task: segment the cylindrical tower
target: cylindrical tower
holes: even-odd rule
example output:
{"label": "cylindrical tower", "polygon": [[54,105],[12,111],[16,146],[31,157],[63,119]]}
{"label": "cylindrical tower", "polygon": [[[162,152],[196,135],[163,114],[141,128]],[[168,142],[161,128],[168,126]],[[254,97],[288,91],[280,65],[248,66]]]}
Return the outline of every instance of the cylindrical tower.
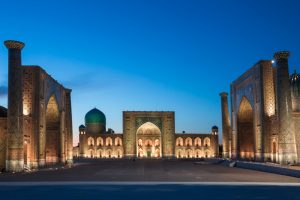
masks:
{"label": "cylindrical tower", "polygon": [[6,169],[8,171],[14,171],[18,172],[23,170],[24,165],[23,146],[22,120],[23,112],[22,89],[22,80],[21,57],[21,51],[25,44],[18,41],[8,40],[3,43],[8,49],[8,105],[7,128],[7,133],[8,137],[7,144]]}
{"label": "cylindrical tower", "polygon": [[230,136],[229,138],[230,132],[230,122],[228,106],[228,98],[227,100],[228,93],[224,92],[222,92],[221,94],[220,92],[221,99],[221,103],[222,121],[222,138],[223,154],[223,158],[228,158],[230,157],[229,152],[229,142]]}
{"label": "cylindrical tower", "polygon": [[277,73],[277,79],[276,83],[277,91],[277,98],[276,96],[278,107],[279,131],[278,140],[278,144],[279,162],[283,164],[294,163],[297,159],[295,136],[294,132],[291,126],[292,119],[291,116],[292,111],[291,94],[289,79],[288,62],[289,52],[285,51],[274,53],[274,57],[276,61]]}
{"label": "cylindrical tower", "polygon": [[214,125],[211,130],[212,135],[218,135],[218,127]]}
{"label": "cylindrical tower", "polygon": [[65,100],[66,108],[66,127],[67,133],[66,131],[67,143],[67,164],[73,164],[73,137],[72,120],[72,113],[71,96],[71,91],[73,90],[67,89],[66,90],[66,96]]}
{"label": "cylindrical tower", "polygon": [[214,152],[214,157],[219,157],[219,149],[218,134],[218,128],[215,124],[211,129],[211,135],[212,133],[211,140],[214,150],[215,154]]}
{"label": "cylindrical tower", "polygon": [[80,157],[84,157],[86,153],[85,151],[86,141],[86,136],[85,127],[84,125],[80,125],[79,128],[79,155]]}

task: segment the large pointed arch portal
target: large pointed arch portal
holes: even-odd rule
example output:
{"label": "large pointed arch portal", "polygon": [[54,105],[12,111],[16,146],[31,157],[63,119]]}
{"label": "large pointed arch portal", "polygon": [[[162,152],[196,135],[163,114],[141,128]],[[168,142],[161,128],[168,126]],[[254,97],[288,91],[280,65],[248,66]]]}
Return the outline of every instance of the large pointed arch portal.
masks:
{"label": "large pointed arch portal", "polygon": [[46,110],[46,164],[51,164],[59,162],[60,152],[59,146],[60,142],[60,117],[58,105],[55,95],[52,95],[49,100]]}
{"label": "large pointed arch portal", "polygon": [[243,97],[240,104],[238,111],[237,120],[238,138],[238,152],[239,158],[252,160],[254,159],[255,151],[255,143],[254,124],[253,109],[249,101],[246,97]]}
{"label": "large pointed arch portal", "polygon": [[142,158],[160,158],[162,154],[161,149],[161,132],[159,128],[154,124],[150,122],[147,122],[143,124],[137,129],[136,135],[137,157]]}

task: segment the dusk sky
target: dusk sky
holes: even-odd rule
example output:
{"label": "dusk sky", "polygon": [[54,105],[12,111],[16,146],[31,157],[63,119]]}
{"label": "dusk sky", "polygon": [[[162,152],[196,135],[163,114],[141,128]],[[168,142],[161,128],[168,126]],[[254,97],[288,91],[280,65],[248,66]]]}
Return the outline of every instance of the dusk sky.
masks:
{"label": "dusk sky", "polygon": [[[52,76],[66,87],[72,89],[72,104],[74,144],[78,142],[78,126],[84,123],[84,115],[91,109],[96,107],[105,113],[107,120],[107,128],[111,128],[118,132],[122,132],[122,111],[130,110],[137,111],[175,111],[176,132],[196,132],[205,133],[210,131],[212,125],[217,125],[221,130],[221,118],[219,93],[223,91],[230,92],[230,83],[260,59],[272,59],[273,53],[279,50],[291,50],[290,71],[297,69],[300,73],[300,1],[295,0],[237,1],[213,1],[138,0],[134,1],[124,0],[117,1],[111,0],[104,1],[80,0],[60,1],[0,0],[0,36],[1,42],[8,39],[19,40],[26,44],[22,52],[24,66],[32,64],[41,66]],[[0,47],[0,105],[7,106],[7,50],[3,44]]]}

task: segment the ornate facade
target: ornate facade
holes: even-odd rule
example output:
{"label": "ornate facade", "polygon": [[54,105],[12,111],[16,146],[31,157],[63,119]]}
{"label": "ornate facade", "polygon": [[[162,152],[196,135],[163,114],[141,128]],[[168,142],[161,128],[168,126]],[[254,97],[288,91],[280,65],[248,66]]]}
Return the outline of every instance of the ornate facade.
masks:
{"label": "ornate facade", "polygon": [[264,60],[260,61],[231,83],[231,124],[228,111],[227,92],[220,93],[221,99],[223,136],[223,155],[225,158],[244,159],[259,161],[271,161],[285,164],[300,163],[300,77],[296,72],[289,77],[288,60],[289,52],[278,52],[274,54],[274,61],[270,60]]}
{"label": "ornate facade", "polygon": [[3,43],[8,49],[8,109],[1,107],[0,114],[0,168],[9,171],[21,171],[25,168],[33,168],[42,167],[46,165],[61,163],[72,163],[73,159],[72,152],[72,126],[71,103],[71,90],[65,88],[44,71],[40,66],[24,66],[21,62],[21,51],[25,44],[17,41],[8,40]]}
{"label": "ornate facade", "polygon": [[191,158],[214,157],[218,156],[218,129],[215,125],[210,134],[193,134],[189,133],[176,134],[175,131],[174,112],[130,111],[123,111],[123,133],[114,133],[114,131],[110,129],[106,131],[106,120],[105,116],[102,112],[95,108],[88,112],[85,117],[85,126],[81,125],[79,128],[79,147],[74,147],[74,152],[77,152],[76,156],[85,157],[112,158],[132,157],[130,158],[175,158]]}

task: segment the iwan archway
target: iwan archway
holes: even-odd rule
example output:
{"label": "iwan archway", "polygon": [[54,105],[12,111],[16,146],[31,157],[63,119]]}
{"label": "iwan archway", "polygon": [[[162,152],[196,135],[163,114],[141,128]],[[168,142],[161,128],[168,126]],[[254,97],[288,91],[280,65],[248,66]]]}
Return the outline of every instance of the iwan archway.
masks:
{"label": "iwan archway", "polygon": [[60,147],[59,149],[60,143],[60,116],[57,101],[54,95],[52,95],[49,100],[46,111],[46,164],[50,164],[57,163],[60,161]]}
{"label": "iwan archway", "polygon": [[254,123],[254,116],[253,109],[249,101],[246,97],[243,97],[240,104],[238,111],[237,118],[237,133],[238,153],[238,157],[242,159],[253,160],[254,160],[255,152],[255,144]]}
{"label": "iwan archway", "polygon": [[160,158],[162,154],[161,141],[161,132],[159,128],[154,124],[150,122],[147,122],[143,124],[137,129],[136,136],[136,144],[137,150],[136,150],[138,159],[139,158]]}

